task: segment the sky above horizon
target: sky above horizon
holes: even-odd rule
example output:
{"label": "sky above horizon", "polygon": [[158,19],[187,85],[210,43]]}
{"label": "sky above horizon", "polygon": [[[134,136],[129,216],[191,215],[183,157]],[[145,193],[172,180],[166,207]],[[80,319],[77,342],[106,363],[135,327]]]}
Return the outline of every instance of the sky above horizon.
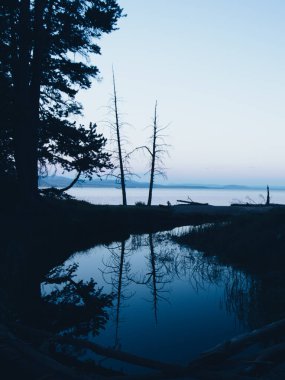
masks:
{"label": "sky above horizon", "polygon": [[[119,30],[103,36],[99,43],[103,55],[95,57],[94,62],[100,70],[101,81],[94,81],[91,90],[80,92],[79,98],[85,109],[83,122],[95,121],[108,138],[110,132],[103,121],[111,118],[107,108],[112,95],[112,64],[115,71],[122,120],[130,125],[124,127],[124,133],[129,139],[129,150],[146,143],[151,130],[146,128],[152,121],[155,101],[158,100],[158,114],[161,127],[168,124],[166,142],[171,144],[170,155],[166,160],[168,183],[200,183],[260,185],[285,185],[285,104],[285,2],[280,0],[214,0],[117,0],[127,15],[118,22]],[[132,160],[133,171],[143,174],[147,169],[147,157],[137,155]],[[140,178],[146,182],[148,176]]]}

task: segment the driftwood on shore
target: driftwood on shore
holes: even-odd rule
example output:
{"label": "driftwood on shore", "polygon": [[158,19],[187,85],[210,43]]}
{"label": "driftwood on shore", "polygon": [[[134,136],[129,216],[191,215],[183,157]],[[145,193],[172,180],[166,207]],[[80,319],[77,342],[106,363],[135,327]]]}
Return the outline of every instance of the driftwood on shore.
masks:
{"label": "driftwood on shore", "polygon": [[180,218],[184,218],[185,222],[192,223],[190,222],[205,223],[217,220],[225,220],[232,217],[242,215],[259,215],[269,213],[274,210],[278,212],[285,212],[285,205],[273,205],[265,206],[247,205],[246,207],[242,205],[236,205],[235,207],[229,206],[221,206],[205,205],[201,204],[197,205],[190,203],[186,204],[182,204],[175,205],[171,207],[172,217],[176,217],[178,221]]}
{"label": "driftwood on shore", "polygon": [[201,206],[210,205],[207,203],[203,203],[191,201],[179,200],[176,201],[179,203],[183,203],[191,205],[196,205],[194,206],[201,205]]}

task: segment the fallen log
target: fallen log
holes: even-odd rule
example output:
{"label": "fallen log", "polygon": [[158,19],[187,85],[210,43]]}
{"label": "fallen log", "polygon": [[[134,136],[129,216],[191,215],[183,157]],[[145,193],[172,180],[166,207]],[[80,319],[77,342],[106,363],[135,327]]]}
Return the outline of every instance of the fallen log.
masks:
{"label": "fallen log", "polygon": [[179,200],[176,201],[179,203],[183,203],[193,205],[203,205],[201,206],[210,205],[207,203],[203,203],[191,201]]}
{"label": "fallen log", "polygon": [[257,374],[261,374],[268,371],[270,368],[277,364],[284,362],[285,358],[285,343],[281,343],[267,348],[260,353],[258,355],[248,368],[247,367],[243,373],[252,375]]}
{"label": "fallen log", "polygon": [[211,364],[215,364],[220,362],[240,352],[244,349],[253,344],[266,338],[278,333],[278,335],[281,331],[285,332],[285,319],[282,319],[245,334],[240,335],[218,345],[214,347],[210,350],[203,353],[199,358],[194,360],[189,363],[188,368],[195,368],[199,367],[203,365]]}
{"label": "fallen log", "polygon": [[81,339],[68,337],[68,336],[61,335],[61,336],[52,334],[45,331],[40,330],[25,326],[15,323],[9,325],[17,331],[22,332],[27,335],[33,336],[37,338],[42,338],[43,340],[47,340],[53,343],[75,346],[81,348],[85,348],[90,350],[94,352],[98,355],[129,363],[135,365],[157,370],[167,373],[181,373],[181,372],[185,373],[186,368],[178,365],[162,362],[151,359],[146,358],[122,351],[120,351],[107,347],[102,346],[92,342]]}
{"label": "fallen log", "polygon": [[98,355],[126,362],[136,365],[148,368],[162,371],[168,373],[178,373],[186,369],[177,365],[158,361],[151,359],[146,358],[129,353],[122,351],[118,351],[111,348],[101,346],[95,343],[87,341],[80,339],[71,338],[64,336],[59,336],[54,339],[57,343],[59,343],[67,345],[71,345],[82,348],[86,348],[94,352]]}
{"label": "fallen log", "polygon": [[[285,331],[285,318],[245,334],[240,335],[218,345],[203,354],[198,358],[190,362],[187,367],[177,365],[158,361],[142,357],[132,354],[104,347],[97,344],[80,339],[63,336],[59,336],[43,331],[25,326],[16,323],[10,324],[15,330],[45,340],[55,343],[89,349],[99,355],[132,364],[161,371],[160,374],[153,374],[147,375],[149,379],[162,379],[187,376],[192,375],[193,379],[215,379],[215,371],[205,371],[208,365],[217,365],[225,361],[230,357],[240,352],[244,349],[253,344],[264,339]],[[284,354],[285,343],[274,348],[269,349],[257,358],[258,362],[268,360],[275,355],[278,358]],[[143,375],[134,377],[126,376],[121,379],[132,379],[143,380],[147,378]],[[224,379],[221,371],[218,378]],[[237,379],[241,378],[237,375],[230,378]]]}
{"label": "fallen log", "polygon": [[65,380],[98,380],[98,377],[86,376],[81,372],[77,374],[74,370],[63,365],[46,355],[36,350],[30,345],[14,336],[4,325],[0,325],[0,360],[1,364],[0,373],[0,378],[12,378],[10,379],[18,378],[42,379]]}

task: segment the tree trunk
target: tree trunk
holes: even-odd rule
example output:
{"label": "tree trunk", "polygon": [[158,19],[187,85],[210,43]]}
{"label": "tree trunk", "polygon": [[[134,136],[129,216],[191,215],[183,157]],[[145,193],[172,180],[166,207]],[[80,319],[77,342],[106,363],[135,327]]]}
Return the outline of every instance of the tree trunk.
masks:
{"label": "tree trunk", "polygon": [[43,39],[44,35],[43,26],[43,15],[46,2],[45,0],[36,0],[34,5],[35,9],[34,26],[34,44],[33,55],[31,65],[31,78],[30,91],[31,113],[30,142],[31,142],[29,154],[30,176],[31,185],[34,191],[37,193],[38,187],[38,146],[40,122],[39,116],[40,102],[40,89],[42,78],[42,74],[43,50],[46,43]]}
{"label": "tree trunk", "polygon": [[156,149],[157,129],[157,100],[155,104],[155,109],[153,125],[153,142],[151,156],[152,161],[151,164],[150,180],[149,189],[148,201],[147,205],[150,206],[152,202],[152,196],[154,180],[155,167],[156,155]]}
{"label": "tree trunk", "polygon": [[266,205],[269,206],[270,204],[270,192],[268,184],[267,187],[267,192]]}
{"label": "tree trunk", "polygon": [[[40,95],[41,76],[44,44],[43,38],[43,17],[46,1],[36,0],[34,4],[34,24],[32,28],[31,4],[30,0],[22,0],[20,4],[20,10],[18,28],[14,28],[14,32],[12,38],[13,54],[13,70],[12,77],[14,82],[15,96],[14,139],[15,145],[15,160],[18,180],[22,195],[23,200],[28,201],[33,201],[37,198],[38,192],[38,142]],[[18,33],[19,47],[16,46],[16,35]]]}
{"label": "tree trunk", "polygon": [[59,190],[60,192],[61,193],[62,193],[68,190],[73,187],[80,177],[81,173],[81,172],[80,170],[72,182],[67,186],[66,187]]}
{"label": "tree trunk", "polygon": [[115,82],[114,70],[113,72],[113,82],[114,102],[115,119],[116,127],[116,131],[118,150],[119,159],[120,173],[121,187],[122,191],[123,205],[127,205],[126,191],[125,180],[124,169],[123,165],[122,150],[121,145],[120,126],[118,113],[117,100],[117,96]]}
{"label": "tree trunk", "polygon": [[15,116],[14,121],[15,155],[16,167],[19,184],[22,192],[22,196],[24,200],[31,200],[36,197],[37,189],[37,183],[35,183],[34,165],[32,165],[32,158],[36,149],[34,138],[33,139],[35,126],[32,121],[29,85],[30,77],[29,67],[30,63],[30,36],[31,32],[30,17],[30,0],[22,0],[20,7],[19,24],[19,50],[15,67],[16,72],[14,76],[16,78],[15,85]]}

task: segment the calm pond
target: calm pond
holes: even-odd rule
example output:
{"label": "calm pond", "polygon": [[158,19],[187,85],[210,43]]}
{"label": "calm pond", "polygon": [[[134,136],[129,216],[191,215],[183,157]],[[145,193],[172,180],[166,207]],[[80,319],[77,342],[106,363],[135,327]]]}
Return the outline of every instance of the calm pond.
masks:
{"label": "calm pond", "polygon": [[[182,229],[176,229],[170,232],[163,232],[146,235],[132,235],[128,240],[111,244],[107,246],[100,245],[86,251],[76,253],[61,266],[54,271],[66,280],[42,283],[41,290],[43,299],[53,293],[58,298],[56,302],[64,300],[65,287],[70,298],[70,286],[75,283],[82,284],[93,278],[96,284],[91,281],[91,287],[100,288],[103,295],[112,295],[112,305],[106,306],[108,320],[103,320],[96,325],[94,321],[95,316],[86,316],[86,321],[82,321],[85,327],[76,334],[99,344],[146,357],[167,362],[186,364],[201,353],[222,341],[267,322],[283,307],[278,297],[272,298],[272,289],[265,294],[264,289],[265,283],[260,279],[228,266],[219,265],[214,258],[206,258],[200,253],[174,243],[170,235],[180,233]],[[112,368],[138,372],[142,369],[104,358],[103,365]],[[66,279],[72,273],[72,281]],[[91,353],[84,353],[85,357],[90,357]],[[75,297],[75,302],[83,302]]]}

